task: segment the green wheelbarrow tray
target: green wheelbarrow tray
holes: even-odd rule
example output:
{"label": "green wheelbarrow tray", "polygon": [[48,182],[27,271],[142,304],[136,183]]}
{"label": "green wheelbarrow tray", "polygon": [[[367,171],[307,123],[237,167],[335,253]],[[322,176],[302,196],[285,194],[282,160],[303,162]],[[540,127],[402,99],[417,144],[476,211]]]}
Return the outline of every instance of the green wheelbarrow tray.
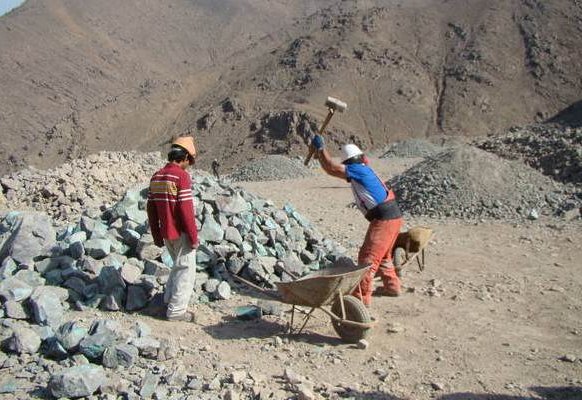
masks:
{"label": "green wheelbarrow tray", "polygon": [[[238,280],[266,294],[276,300],[293,306],[290,325],[288,331],[292,333],[301,333],[315,309],[320,309],[330,317],[335,330],[344,341],[351,343],[355,343],[367,336],[369,329],[375,325],[371,318],[367,309],[361,301],[355,297],[350,295],[357,286],[370,267],[338,267],[321,270],[289,282],[279,282],[275,283],[277,290],[267,290],[235,275]],[[298,306],[309,307],[311,311],[305,312],[305,320],[302,326],[297,332],[293,330],[294,314]],[[286,271],[292,278],[294,275]],[[331,305],[330,309],[324,308]]]}

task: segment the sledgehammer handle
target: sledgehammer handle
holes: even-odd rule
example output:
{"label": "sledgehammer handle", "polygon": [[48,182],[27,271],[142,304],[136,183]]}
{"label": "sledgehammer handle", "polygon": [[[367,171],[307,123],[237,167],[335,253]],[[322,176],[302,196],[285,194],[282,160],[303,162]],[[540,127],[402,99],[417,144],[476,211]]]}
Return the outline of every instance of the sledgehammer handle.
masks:
{"label": "sledgehammer handle", "polygon": [[[330,108],[328,110],[328,114],[321,128],[320,129],[318,134],[321,135],[324,133],[325,129],[329,123],[331,119],[334,114],[334,109]],[[306,167],[309,163],[315,151],[315,150],[311,145],[309,151],[309,152],[304,162],[304,164]]]}

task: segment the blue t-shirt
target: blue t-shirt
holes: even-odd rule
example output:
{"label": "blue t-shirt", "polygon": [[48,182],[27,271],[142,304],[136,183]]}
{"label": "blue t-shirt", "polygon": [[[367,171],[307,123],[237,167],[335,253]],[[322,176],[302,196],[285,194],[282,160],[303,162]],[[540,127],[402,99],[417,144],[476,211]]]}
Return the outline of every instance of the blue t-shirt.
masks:
{"label": "blue t-shirt", "polygon": [[370,167],[364,164],[349,164],[345,166],[346,178],[351,185],[356,204],[361,211],[365,214],[377,205],[384,202],[388,196],[388,192],[385,185]]}

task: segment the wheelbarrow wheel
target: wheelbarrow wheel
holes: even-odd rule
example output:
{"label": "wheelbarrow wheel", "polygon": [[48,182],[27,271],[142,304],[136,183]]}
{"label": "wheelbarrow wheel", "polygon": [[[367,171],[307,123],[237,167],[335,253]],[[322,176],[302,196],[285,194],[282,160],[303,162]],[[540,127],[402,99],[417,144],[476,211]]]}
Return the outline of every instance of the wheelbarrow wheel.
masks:
{"label": "wheelbarrow wheel", "polygon": [[[346,316],[346,320],[363,323],[371,323],[371,318],[369,312],[362,302],[354,296],[349,295],[343,297]],[[351,343],[357,343],[358,341],[367,337],[370,328],[364,328],[347,325],[335,320],[332,317],[332,324],[336,332],[344,342]],[[338,298],[333,304],[331,310],[335,315],[341,317],[342,315],[342,311],[340,299]]]}
{"label": "wheelbarrow wheel", "polygon": [[402,267],[406,261],[406,250],[402,247],[396,247],[393,251],[393,263],[395,267],[398,276],[400,276],[401,275]]}

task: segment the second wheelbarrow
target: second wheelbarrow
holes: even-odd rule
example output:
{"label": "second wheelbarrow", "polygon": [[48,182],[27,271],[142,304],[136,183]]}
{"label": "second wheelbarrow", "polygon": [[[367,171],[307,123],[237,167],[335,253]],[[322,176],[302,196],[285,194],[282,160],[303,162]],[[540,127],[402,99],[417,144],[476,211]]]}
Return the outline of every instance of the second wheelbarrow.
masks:
{"label": "second wheelbarrow", "polygon": [[304,323],[296,333],[301,333],[315,310],[320,309],[330,317],[334,329],[343,341],[349,343],[356,343],[367,336],[374,324],[368,310],[358,298],[350,295],[370,267],[332,267],[295,279],[294,274],[284,271],[295,280],[288,282],[275,282],[277,290],[266,289],[235,275],[236,279],[256,289],[278,301],[292,305],[292,312],[289,332],[293,332],[293,327],[295,312],[298,306],[307,307],[311,309],[305,313]]}
{"label": "second wheelbarrow", "polygon": [[403,269],[406,267],[416,259],[420,271],[423,271],[425,267],[425,250],[434,235],[431,228],[423,226],[415,226],[407,231],[401,232],[398,236],[394,246],[392,255],[393,259],[393,263],[396,269],[397,274],[401,275]]}

